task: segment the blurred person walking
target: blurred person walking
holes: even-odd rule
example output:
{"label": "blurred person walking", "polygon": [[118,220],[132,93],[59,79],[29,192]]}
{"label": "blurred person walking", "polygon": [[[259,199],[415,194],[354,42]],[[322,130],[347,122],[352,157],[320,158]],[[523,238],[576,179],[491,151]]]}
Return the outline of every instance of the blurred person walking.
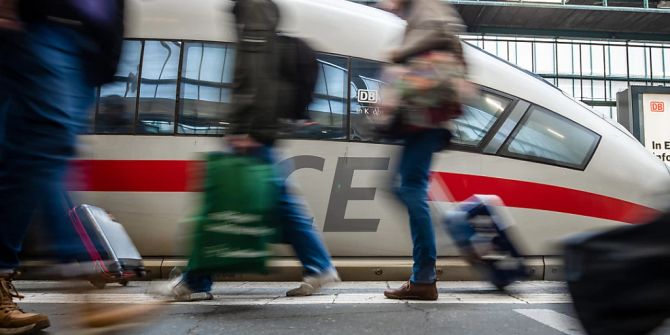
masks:
{"label": "blurred person walking", "polygon": [[[32,332],[48,327],[50,323],[46,315],[21,311],[14,299],[22,298],[11,282],[19,263],[19,254],[30,223],[39,210],[48,235],[53,241],[53,251],[61,262],[72,262],[60,269],[73,269],[62,274],[69,278],[84,275],[74,261],[88,259],[88,255],[68,217],[65,180],[68,166],[76,151],[76,138],[85,128],[94,99],[95,87],[112,80],[120,56],[123,33],[124,0],[0,0],[0,200],[0,301],[0,334],[20,334]],[[81,314],[81,323],[90,321],[103,326],[114,320],[127,320],[133,316],[142,315],[134,308],[123,308],[124,312],[108,309],[88,320]]]}
{"label": "blurred person walking", "polygon": [[[461,43],[456,34],[463,31],[464,25],[457,13],[449,4],[436,0],[388,0],[380,4],[381,8],[394,13],[407,21],[406,31],[401,46],[391,52],[391,61],[397,65],[392,65],[388,72],[400,71],[400,82],[395,84],[399,102],[392,112],[391,130],[403,139],[404,145],[398,169],[399,184],[396,188],[396,194],[408,210],[413,246],[413,268],[411,278],[399,288],[386,290],[384,294],[388,299],[403,299],[437,300],[438,296],[436,285],[436,241],[428,204],[428,189],[432,157],[433,153],[441,150],[450,142],[451,134],[447,127],[449,120],[461,114],[461,107],[457,88],[447,85],[441,85],[441,80],[463,79],[465,75],[465,65]],[[425,101],[431,102],[425,106]]]}
{"label": "blurred person walking", "polygon": [[[237,0],[233,10],[238,30],[238,42],[233,93],[233,110],[230,119],[230,126],[226,140],[235,153],[257,158],[262,162],[274,164],[277,158],[274,149],[278,134],[279,118],[286,113],[285,108],[294,104],[281,100],[291,98],[285,95],[280,96],[284,83],[279,79],[281,66],[293,67],[297,64],[281,64],[280,45],[277,29],[280,18],[279,8],[272,0]],[[332,263],[331,258],[300,198],[288,192],[284,178],[278,170],[274,182],[279,190],[279,199],[276,222],[282,241],[291,245],[304,268],[304,279],[300,286],[287,292],[287,296],[309,296],[316,292],[324,285],[340,281],[338,274]],[[196,273],[187,271],[169,283],[162,293],[178,300],[194,300],[211,299],[212,276],[207,273]],[[311,98],[296,104],[300,107],[291,112],[303,115]],[[315,79],[311,87],[299,89],[298,95],[311,97]]]}

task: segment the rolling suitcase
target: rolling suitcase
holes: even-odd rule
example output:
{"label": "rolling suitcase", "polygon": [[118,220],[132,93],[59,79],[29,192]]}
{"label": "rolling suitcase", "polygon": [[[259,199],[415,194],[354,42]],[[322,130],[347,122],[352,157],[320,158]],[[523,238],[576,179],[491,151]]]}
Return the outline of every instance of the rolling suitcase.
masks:
{"label": "rolling suitcase", "polygon": [[95,267],[94,272],[101,274],[90,281],[96,288],[104,288],[107,283],[118,283],[126,287],[130,279],[142,277],[146,274],[141,256],[122,225],[117,222],[104,210],[94,206],[84,204],[72,208],[69,213],[72,222]]}
{"label": "rolling suitcase", "polygon": [[528,278],[528,271],[523,262],[520,254],[511,238],[510,220],[504,212],[504,204],[498,196],[492,195],[474,195],[460,203],[455,210],[447,211],[443,222],[445,227],[468,262],[484,274],[493,285],[502,290],[514,281]]}

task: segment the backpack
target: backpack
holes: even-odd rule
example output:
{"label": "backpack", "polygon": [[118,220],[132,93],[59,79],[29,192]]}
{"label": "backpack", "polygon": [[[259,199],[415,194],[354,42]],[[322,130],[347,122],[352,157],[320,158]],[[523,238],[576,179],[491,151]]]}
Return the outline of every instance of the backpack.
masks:
{"label": "backpack", "polygon": [[303,40],[299,38],[283,35],[277,35],[278,63],[279,70],[278,83],[279,96],[278,99],[278,118],[297,120],[306,120],[310,119],[309,113],[307,109],[313,98],[313,93],[318,77],[318,70],[319,68],[315,50]]}

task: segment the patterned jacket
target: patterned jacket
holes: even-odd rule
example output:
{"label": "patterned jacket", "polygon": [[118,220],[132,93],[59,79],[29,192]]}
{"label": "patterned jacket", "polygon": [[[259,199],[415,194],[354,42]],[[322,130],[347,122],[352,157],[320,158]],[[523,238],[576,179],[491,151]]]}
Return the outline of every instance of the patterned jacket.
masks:
{"label": "patterned jacket", "polygon": [[467,72],[461,43],[456,34],[464,31],[464,24],[452,6],[438,0],[404,0],[404,11],[400,14],[408,21],[402,45],[392,53],[392,61],[402,65],[390,65],[386,70],[386,81],[389,85],[382,94],[384,100],[382,109],[399,115],[405,127],[417,129],[430,128],[442,128],[447,126],[448,121],[461,115],[461,101],[473,90],[466,78]]}

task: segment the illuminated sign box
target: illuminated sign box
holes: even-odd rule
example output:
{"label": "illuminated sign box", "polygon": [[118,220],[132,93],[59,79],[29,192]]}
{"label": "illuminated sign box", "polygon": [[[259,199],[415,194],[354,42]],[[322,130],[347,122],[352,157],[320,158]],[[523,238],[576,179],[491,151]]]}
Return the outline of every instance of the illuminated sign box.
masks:
{"label": "illuminated sign box", "polygon": [[670,87],[652,86],[631,86],[630,88],[617,94],[617,109],[618,121],[623,125],[649,150],[655,155],[665,162],[670,163],[670,111],[667,110],[666,106],[670,106]]}

